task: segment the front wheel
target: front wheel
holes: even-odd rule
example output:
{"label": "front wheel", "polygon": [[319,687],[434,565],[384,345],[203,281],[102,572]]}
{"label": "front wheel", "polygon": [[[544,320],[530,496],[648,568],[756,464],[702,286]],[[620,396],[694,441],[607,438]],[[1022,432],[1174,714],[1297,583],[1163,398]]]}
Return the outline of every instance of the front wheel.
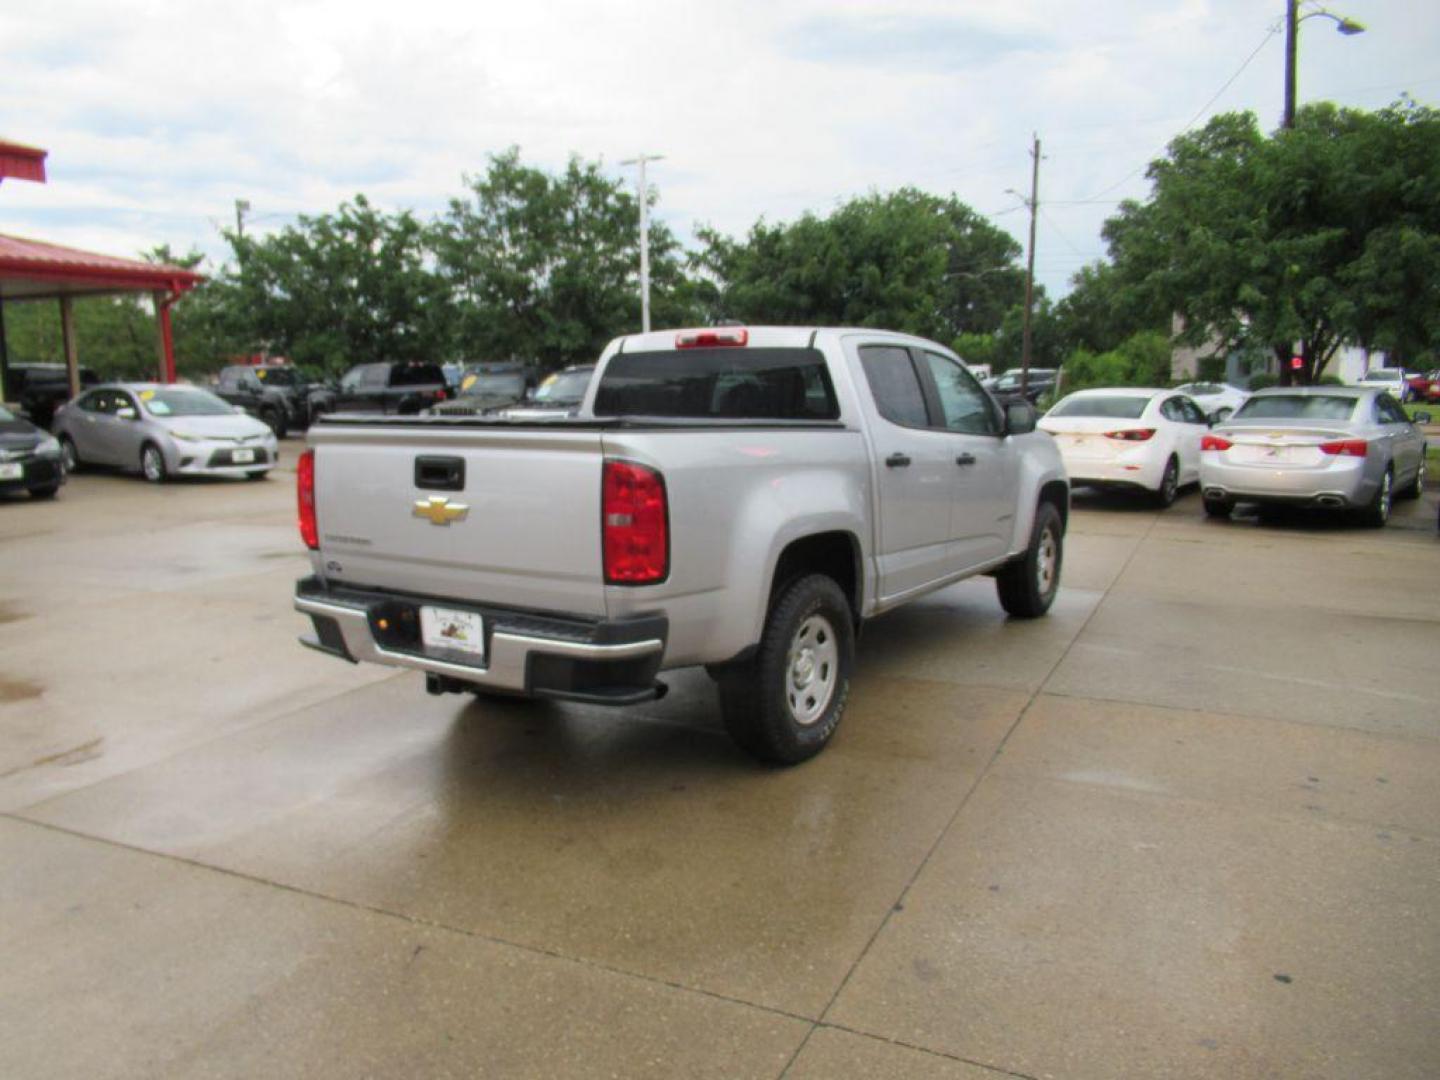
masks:
{"label": "front wheel", "polygon": [[158,446],[152,443],[146,443],[141,452],[141,470],[145,479],[152,483],[163,483],[167,478],[167,469],[163,455]]}
{"label": "front wheel", "polygon": [[34,499],[47,500],[55,497],[59,490],[59,485],[47,485],[42,487],[32,488],[29,493]]}
{"label": "front wheel", "polygon": [[721,710],[726,729],[741,748],[762,761],[789,765],[809,759],[825,747],[839,725],[847,700],[854,653],[854,633],[850,605],[834,579],[816,573],[794,581],[783,590],[771,606],[756,655],[749,661],[719,672]]}
{"label": "front wheel", "polygon": [[1375,495],[1371,502],[1362,510],[1362,521],[1373,527],[1382,527],[1387,524],[1391,511],[1393,499],[1393,468],[1387,466]]}
{"label": "front wheel", "polygon": [[1000,569],[996,574],[997,591],[1001,605],[1008,614],[1022,618],[1040,617],[1049,610],[1057,593],[1063,559],[1063,530],[1059,511],[1052,502],[1042,502],[1037,508],[1030,544],[1023,556]]}
{"label": "front wheel", "polygon": [[287,432],[287,425],[285,416],[283,411],[273,406],[262,410],[259,418],[271,429],[278,440],[284,438]]}
{"label": "front wheel", "polygon": [[66,474],[77,472],[83,465],[74,442],[67,434],[60,437],[61,457],[62,468]]}
{"label": "front wheel", "polygon": [[250,481],[261,481],[266,479],[270,470],[254,470],[246,473],[246,479]]}

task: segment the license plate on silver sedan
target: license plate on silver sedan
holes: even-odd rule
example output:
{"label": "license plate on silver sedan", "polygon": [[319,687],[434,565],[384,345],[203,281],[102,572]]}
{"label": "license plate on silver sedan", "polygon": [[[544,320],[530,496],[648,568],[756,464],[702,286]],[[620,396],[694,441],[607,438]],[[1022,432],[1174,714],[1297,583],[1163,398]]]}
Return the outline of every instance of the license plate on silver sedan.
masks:
{"label": "license plate on silver sedan", "polygon": [[0,480],[10,480],[21,479],[23,476],[23,466],[18,463],[6,463],[0,465]]}
{"label": "license plate on silver sedan", "polygon": [[425,646],[459,651],[484,656],[483,618],[479,613],[428,606],[421,606],[420,611],[421,639]]}
{"label": "license plate on silver sedan", "polygon": [[255,451],[252,449],[237,449],[232,452],[232,461],[237,464],[245,464],[252,463],[255,459]]}

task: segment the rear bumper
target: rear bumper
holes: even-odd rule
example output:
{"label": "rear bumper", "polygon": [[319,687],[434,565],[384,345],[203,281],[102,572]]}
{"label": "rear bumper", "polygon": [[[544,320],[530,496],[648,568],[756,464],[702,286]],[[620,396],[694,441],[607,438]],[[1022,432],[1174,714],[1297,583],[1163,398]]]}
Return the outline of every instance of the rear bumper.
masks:
{"label": "rear bumper", "polygon": [[1374,498],[1378,486],[1379,470],[1373,479],[1368,475],[1365,458],[1338,458],[1324,468],[1268,468],[1251,465],[1230,465],[1214,460],[1223,456],[1213,450],[1201,454],[1201,490],[1207,498],[1241,501],[1268,502],[1336,508],[1365,506]]}
{"label": "rear bumper", "polygon": [[[644,615],[618,620],[542,615],[433,597],[419,597],[378,590],[330,587],[314,576],[297,582],[295,609],[311,617],[315,634],[300,637],[303,645],[342,659],[416,669],[434,677],[431,685],[439,689],[478,688],[620,706],[651,699],[663,691],[655,681],[665,651],[668,623],[664,615]],[[478,612],[484,619],[485,655],[469,656],[425,647],[418,637],[418,608],[426,604]]]}

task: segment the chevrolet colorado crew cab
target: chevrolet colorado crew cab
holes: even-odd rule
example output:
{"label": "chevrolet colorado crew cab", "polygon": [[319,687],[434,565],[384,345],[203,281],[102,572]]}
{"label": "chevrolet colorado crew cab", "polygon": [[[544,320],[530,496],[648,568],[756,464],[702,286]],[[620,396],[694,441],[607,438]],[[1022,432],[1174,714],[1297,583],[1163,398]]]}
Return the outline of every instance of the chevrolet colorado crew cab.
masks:
{"label": "chevrolet colorado crew cab", "polygon": [[339,658],[419,669],[431,692],[504,693],[624,706],[663,695],[662,670],[702,664],[718,684],[722,719],[736,743],[761,760],[794,764],[819,752],[834,734],[846,704],[861,622],[961,578],[990,573],[1007,612],[1030,618],[1048,611],[1059,583],[1070,490],[1057,448],[1027,401],[996,402],[947,348],[915,337],[875,330],[726,327],[623,336],[605,348],[577,415],[557,419],[326,416],[312,427],[298,469],[299,525],[314,572],[298,583],[294,606],[314,623],[302,643]]}

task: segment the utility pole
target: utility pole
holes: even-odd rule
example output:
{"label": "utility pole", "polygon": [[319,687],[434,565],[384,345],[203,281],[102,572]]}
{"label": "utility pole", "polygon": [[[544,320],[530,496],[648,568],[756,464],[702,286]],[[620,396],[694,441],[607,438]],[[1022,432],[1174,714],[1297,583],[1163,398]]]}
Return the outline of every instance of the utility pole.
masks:
{"label": "utility pole", "polygon": [[244,239],[244,215],[251,211],[251,204],[249,200],[237,199],[234,202],[235,212],[237,238]]}
{"label": "utility pole", "polygon": [[651,330],[649,296],[650,292],[648,240],[648,191],[646,175],[646,166],[648,162],[664,160],[664,156],[640,154],[635,158],[622,161],[621,166],[638,165],[639,218],[640,228],[640,282],[642,306],[642,331],[647,333]]}
{"label": "utility pole", "polygon": [[1032,312],[1037,215],[1038,211],[1038,175],[1041,156],[1038,134],[1032,134],[1032,187],[1028,205],[1030,212],[1029,239],[1027,261],[1027,270],[1022,338],[1022,348],[1021,395],[1028,398],[1028,375],[1031,362],[1032,332]]}

